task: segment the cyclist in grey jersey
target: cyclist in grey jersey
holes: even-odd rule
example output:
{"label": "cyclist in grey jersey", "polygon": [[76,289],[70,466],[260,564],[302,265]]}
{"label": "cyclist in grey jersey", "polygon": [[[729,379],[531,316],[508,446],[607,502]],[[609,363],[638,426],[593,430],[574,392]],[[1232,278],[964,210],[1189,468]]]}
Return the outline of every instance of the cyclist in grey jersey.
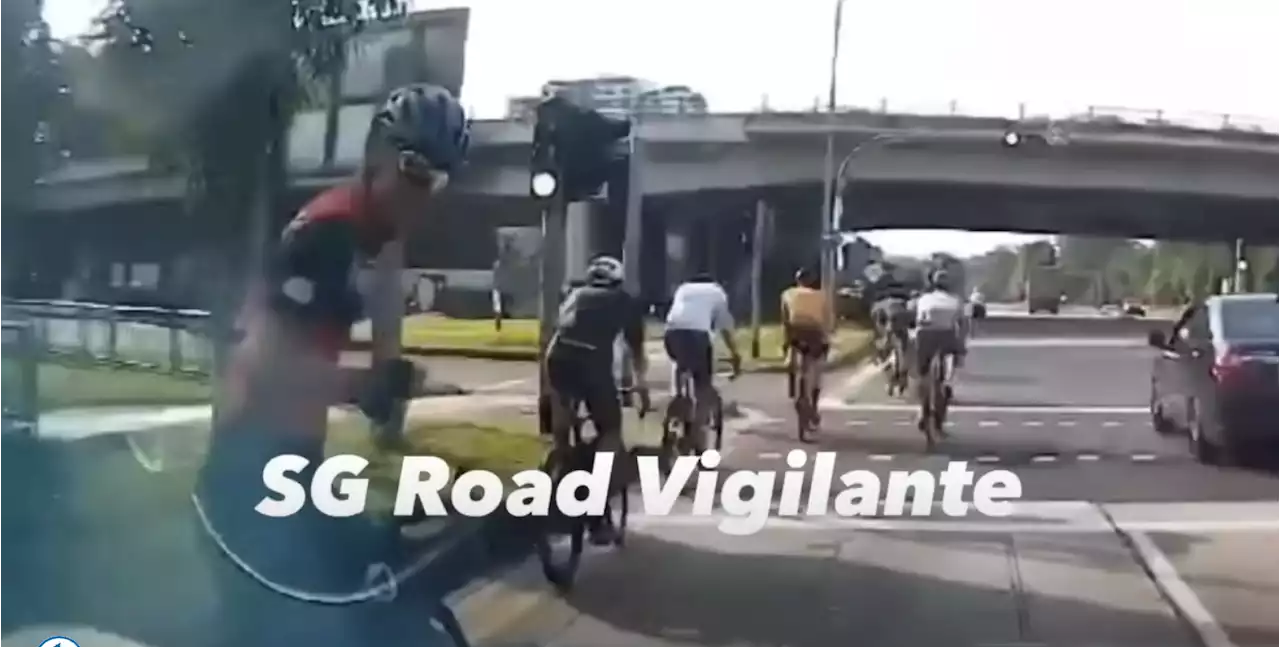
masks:
{"label": "cyclist in grey jersey", "polygon": [[[950,292],[950,275],[944,270],[940,270],[932,276],[932,289],[919,297],[915,303],[916,351],[916,374],[921,377],[927,374],[929,365],[934,356],[960,355],[965,352],[961,332],[964,316],[964,303]],[[925,380],[920,380],[922,387]]]}

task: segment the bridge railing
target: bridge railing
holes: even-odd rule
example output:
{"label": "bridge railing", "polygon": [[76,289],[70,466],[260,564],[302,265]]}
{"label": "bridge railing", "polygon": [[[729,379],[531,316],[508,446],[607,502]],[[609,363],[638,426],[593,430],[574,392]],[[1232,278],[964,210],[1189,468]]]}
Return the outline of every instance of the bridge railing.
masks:
{"label": "bridge railing", "polygon": [[[1268,133],[1280,133],[1280,119],[1244,114],[1195,111],[1183,111],[1088,104],[1076,106],[1056,106],[1051,109],[1025,102],[1010,105],[1004,108],[975,108],[958,99],[919,101],[907,101],[882,98],[874,106],[839,106],[836,112],[875,112],[886,114],[968,117],[980,118],[1043,119],[1100,124],[1111,124],[1160,128],[1182,128],[1193,130]],[[798,107],[773,105],[765,98],[759,107],[760,112],[789,112]],[[812,104],[799,109],[814,112],[825,112],[825,105],[816,99]]]}
{"label": "bridge railing", "polygon": [[207,375],[212,371],[212,341],[207,333],[209,316],[208,311],[126,306],[90,302],[6,299],[3,303],[6,345],[12,332],[16,345],[18,335],[26,335],[26,342],[36,356],[57,355],[168,372]]}

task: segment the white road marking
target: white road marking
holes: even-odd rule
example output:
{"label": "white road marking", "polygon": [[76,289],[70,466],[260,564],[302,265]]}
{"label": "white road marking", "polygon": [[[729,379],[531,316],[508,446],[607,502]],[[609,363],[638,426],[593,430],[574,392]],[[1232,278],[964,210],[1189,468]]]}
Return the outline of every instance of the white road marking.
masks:
{"label": "white road marking", "polygon": [[1057,455],[1036,455],[1031,457],[1031,462],[1036,463],[1044,463],[1053,462],[1057,460]]}
{"label": "white road marking", "polygon": [[1122,423],[1119,421],[1108,420],[1103,422],[1102,425],[1104,427],[1109,428],[1121,426]]}
{"label": "white road marking", "polygon": [[1027,427],[1039,427],[1043,426],[1043,422],[1039,420],[1028,420],[1023,422],[1023,425]]}
{"label": "white road marking", "polygon": [[508,380],[482,385],[471,390],[475,393],[481,393],[499,391],[524,385],[532,382],[534,378],[521,378]]}
{"label": "white road marking", "polygon": [[1001,423],[999,421],[991,420],[980,420],[979,423],[979,427],[992,427],[997,426]]}
{"label": "white road marking", "polygon": [[995,455],[984,455],[978,456],[975,460],[979,463],[997,463],[1000,461],[1000,457]]}
{"label": "white road marking", "polygon": [[1061,427],[1074,427],[1076,424],[1076,422],[1072,420],[1063,420],[1056,423]]}
{"label": "white road marking", "polygon": [[819,400],[819,410],[839,409],[845,405],[846,400],[858,394],[866,385],[870,381],[882,372],[880,366],[874,362],[866,362],[841,384],[831,389],[828,395]]}
{"label": "white road marking", "polygon": [[869,422],[865,420],[852,420],[847,422],[847,426],[853,427],[857,427],[866,426]]}
{"label": "white road marking", "polygon": [[782,458],[782,454],[779,452],[762,452],[758,454],[759,459],[770,460],[777,460]]}
{"label": "white road marking", "polygon": [[869,460],[882,462],[889,461],[893,460],[894,456],[891,454],[872,454],[868,456]]}
{"label": "white road marking", "polygon": [[1146,453],[1142,454],[1136,454],[1136,453],[1131,456],[1131,460],[1135,462],[1147,462],[1154,461],[1157,457],[1153,454]]}
{"label": "white road marking", "polygon": [[978,337],[970,340],[967,344],[969,348],[1089,348],[1146,347],[1147,343],[1145,339],[1139,338],[1099,338],[1077,337],[1049,338],[1024,338],[1010,337],[1006,338],[990,337]]}
{"label": "white road marking", "polygon": [[[1206,519],[1199,515],[1197,504],[1093,504],[1087,501],[1022,501],[1014,503],[1014,512],[1009,516],[985,516],[970,507],[969,514],[952,518],[945,516],[901,516],[897,518],[857,518],[832,514],[816,516],[769,516],[764,528],[807,530],[883,530],[887,532],[989,533],[1115,533],[1117,529],[1127,533],[1205,533],[1272,532],[1280,529],[1280,515],[1266,513],[1276,505],[1245,502],[1238,504],[1211,504],[1243,507],[1246,518],[1225,519],[1218,514]],[[682,511],[667,515],[632,514],[630,522],[634,528],[665,528],[670,527],[711,528],[736,517],[720,510],[704,516]],[[1148,516],[1170,516],[1165,520],[1139,517],[1127,521],[1122,511],[1128,507],[1141,507],[1159,513]],[[940,513],[940,502],[934,501],[932,508]]]}
{"label": "white road marking", "polygon": [[[954,404],[948,408],[949,413],[1026,414],[1123,415],[1149,414],[1148,407],[1120,406],[1051,406],[1017,405],[999,406]],[[847,411],[872,412],[916,412],[919,406],[903,403],[849,403],[841,402],[838,407],[834,406],[829,408]]]}
{"label": "white road marking", "polygon": [[1101,457],[1097,454],[1079,454],[1076,460],[1085,462],[1098,461]]}
{"label": "white road marking", "polygon": [[1122,527],[1120,532],[1125,532],[1156,584],[1177,609],[1182,616],[1187,619],[1206,647],[1236,647],[1227,634],[1193,591],[1179,576],[1176,569],[1155,543],[1144,532],[1126,532]]}

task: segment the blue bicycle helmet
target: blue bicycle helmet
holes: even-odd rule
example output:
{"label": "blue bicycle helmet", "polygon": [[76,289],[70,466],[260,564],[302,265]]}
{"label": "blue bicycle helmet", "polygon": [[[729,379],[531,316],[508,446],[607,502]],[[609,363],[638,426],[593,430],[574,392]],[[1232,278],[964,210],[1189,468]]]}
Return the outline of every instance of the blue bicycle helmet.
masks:
{"label": "blue bicycle helmet", "polygon": [[403,86],[393,90],[374,118],[374,122],[386,140],[400,151],[419,155],[429,162],[434,169],[450,173],[454,172],[464,164],[468,153],[470,133],[468,120],[462,107],[449,91],[437,85],[421,83]]}

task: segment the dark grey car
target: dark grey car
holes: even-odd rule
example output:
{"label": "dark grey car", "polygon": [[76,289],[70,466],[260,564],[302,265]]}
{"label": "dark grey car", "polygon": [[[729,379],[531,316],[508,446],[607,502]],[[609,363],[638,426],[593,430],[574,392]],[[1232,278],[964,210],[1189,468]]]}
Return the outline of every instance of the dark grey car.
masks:
{"label": "dark grey car", "polygon": [[1148,342],[1160,351],[1153,364],[1150,406],[1154,428],[1161,433],[1186,432],[1193,452],[1199,461],[1229,463],[1244,457],[1245,450],[1265,451],[1274,458],[1277,450],[1277,345],[1280,299],[1275,293],[1216,295],[1186,308],[1170,330],[1151,330]]}

